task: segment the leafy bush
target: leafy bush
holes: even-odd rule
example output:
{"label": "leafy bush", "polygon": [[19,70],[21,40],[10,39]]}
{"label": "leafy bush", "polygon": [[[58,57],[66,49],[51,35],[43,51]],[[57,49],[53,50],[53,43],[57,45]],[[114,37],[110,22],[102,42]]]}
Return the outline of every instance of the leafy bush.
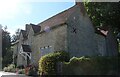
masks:
{"label": "leafy bush", "polygon": [[8,68],[6,67],[4,67],[3,71],[7,72],[8,70]]}
{"label": "leafy bush", "polygon": [[30,76],[37,76],[38,74],[38,68],[34,66],[31,66],[26,68],[29,68],[27,75]]}
{"label": "leafy bush", "polygon": [[79,58],[75,57],[73,57],[70,59],[70,63],[73,64],[77,64],[79,62],[84,62],[90,60],[90,58],[87,58],[83,56]]}
{"label": "leafy bush", "polygon": [[24,65],[21,65],[17,66],[17,68],[22,69],[24,69]]}
{"label": "leafy bush", "polygon": [[15,72],[16,71],[15,66],[14,64],[10,64],[8,67],[4,67],[3,71],[4,70],[6,72]]}
{"label": "leafy bush", "polygon": [[25,74],[25,69],[19,69],[18,72],[18,74]]}
{"label": "leafy bush", "polygon": [[64,62],[63,67],[63,72],[61,72],[65,75],[114,75],[118,74],[118,67],[119,63],[118,62],[120,58],[116,57],[90,57],[88,58],[84,57],[76,58],[78,57],[74,57],[70,59],[70,62]]}
{"label": "leafy bush", "polygon": [[39,61],[39,71],[43,74],[44,73],[46,75],[55,75],[57,71],[57,70],[56,66],[57,62],[62,61],[60,62],[65,61],[69,61],[69,54],[66,52],[62,51],[59,51],[45,55],[42,57],[41,58]]}

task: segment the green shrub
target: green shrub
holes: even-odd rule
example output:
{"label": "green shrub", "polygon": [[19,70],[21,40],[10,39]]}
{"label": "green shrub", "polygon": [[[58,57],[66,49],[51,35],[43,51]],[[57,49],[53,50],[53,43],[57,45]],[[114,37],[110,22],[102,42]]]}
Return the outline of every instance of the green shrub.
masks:
{"label": "green shrub", "polygon": [[28,74],[26,75],[31,76],[38,76],[38,68],[34,66],[31,66],[29,70],[28,69]]}
{"label": "green shrub", "polygon": [[8,70],[8,68],[6,67],[4,67],[3,71],[7,72]]}
{"label": "green shrub", "polygon": [[116,57],[90,57],[88,58],[84,57],[76,58],[78,57],[74,57],[70,59],[70,62],[65,62],[63,66],[63,74],[66,75],[116,75],[118,72],[118,68],[119,64],[118,62],[120,58]]}
{"label": "green shrub", "polygon": [[57,62],[62,61],[60,62],[65,61],[69,61],[69,56],[67,52],[61,51],[56,51],[58,52],[51,53],[46,55],[42,57],[41,58],[39,61],[39,70],[40,72],[45,74],[46,75],[55,75],[57,71],[56,64]]}
{"label": "green shrub", "polygon": [[3,71],[8,72],[15,72],[16,71],[15,66],[14,64],[10,64],[8,67],[4,67]]}
{"label": "green shrub", "polygon": [[24,65],[20,65],[15,68],[24,69]]}
{"label": "green shrub", "polygon": [[70,60],[71,65],[72,64],[76,64],[80,62],[82,63],[83,62],[90,60],[90,59],[83,56],[83,57],[78,58],[76,57],[72,57]]}
{"label": "green shrub", "polygon": [[57,51],[53,53],[58,54],[57,57],[58,59],[56,60],[60,61],[64,61],[68,62],[70,58],[69,53],[64,51]]}
{"label": "green shrub", "polygon": [[18,72],[18,74],[25,74],[25,69],[19,69]]}

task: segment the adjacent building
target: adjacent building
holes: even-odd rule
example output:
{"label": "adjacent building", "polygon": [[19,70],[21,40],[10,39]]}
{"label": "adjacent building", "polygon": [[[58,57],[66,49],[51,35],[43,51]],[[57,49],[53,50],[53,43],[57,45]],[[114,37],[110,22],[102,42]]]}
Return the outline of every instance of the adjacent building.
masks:
{"label": "adjacent building", "polygon": [[17,65],[25,65],[29,64],[38,65],[38,62],[41,57],[42,56],[49,53],[56,51],[63,51],[68,52],[70,53],[70,57],[77,56],[75,57],[86,56],[116,56],[118,53],[117,41],[114,35],[113,33],[112,35],[112,29],[111,29],[108,27],[107,29],[103,28],[99,28],[95,29],[90,19],[87,14],[85,9],[82,3],[77,2],[74,6],[52,17],[36,25],[29,23],[31,24],[26,24],[26,28],[25,30],[21,30],[19,38],[13,45],[14,45],[14,56],[17,60]]}

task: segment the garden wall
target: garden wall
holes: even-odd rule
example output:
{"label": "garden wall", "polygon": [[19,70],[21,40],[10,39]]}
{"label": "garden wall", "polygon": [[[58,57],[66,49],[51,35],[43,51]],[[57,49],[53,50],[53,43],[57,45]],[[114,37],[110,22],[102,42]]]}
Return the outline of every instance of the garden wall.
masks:
{"label": "garden wall", "polygon": [[118,72],[119,71],[118,68],[118,66],[120,63],[117,62],[120,60],[120,58],[116,57],[102,57],[88,58],[83,57],[79,58],[73,57],[74,58],[70,59],[70,62],[66,62],[62,63],[62,73],[60,74],[65,75],[118,75]]}

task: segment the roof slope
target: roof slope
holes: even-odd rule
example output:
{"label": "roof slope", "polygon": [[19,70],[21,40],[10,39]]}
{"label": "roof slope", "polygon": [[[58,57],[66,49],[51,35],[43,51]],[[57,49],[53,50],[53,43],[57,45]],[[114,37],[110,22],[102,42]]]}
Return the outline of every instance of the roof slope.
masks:
{"label": "roof slope", "polygon": [[30,23],[30,25],[31,25],[34,32],[35,33],[40,32],[41,28],[40,26]]}
{"label": "roof slope", "polygon": [[57,25],[66,23],[67,20],[70,16],[72,14],[76,11],[76,9],[80,8],[80,10],[83,15],[87,14],[84,6],[83,2],[76,2],[76,4],[72,7],[60,13],[53,16],[54,17],[49,18],[46,20],[38,24],[40,27],[41,25],[41,31],[45,31],[44,30],[45,27],[49,27],[56,26]]}
{"label": "roof slope", "polygon": [[[55,15],[52,17],[51,17],[44,21],[36,25],[30,23],[29,25],[26,25],[26,29],[30,29],[27,27],[31,26],[34,31],[35,35],[37,32],[38,34],[43,31],[47,28],[50,28],[56,26],[56,25],[65,24],[69,17],[75,12],[77,12],[75,11],[79,8],[82,14],[84,15],[85,11],[85,9],[83,3],[79,2],[77,2],[75,3],[77,4],[72,7],[60,13]],[[30,30],[26,30],[28,34],[28,32]]]}
{"label": "roof slope", "polygon": [[24,39],[27,39],[27,35],[25,34],[28,33],[24,30],[21,30],[21,32],[23,36]]}
{"label": "roof slope", "polygon": [[45,27],[49,27],[48,26],[50,27],[61,24],[65,23],[68,18],[71,14],[75,12],[76,9],[74,9],[78,6],[74,6],[70,8],[52,17],[38,24],[40,27],[41,25],[41,31],[43,31]]}

